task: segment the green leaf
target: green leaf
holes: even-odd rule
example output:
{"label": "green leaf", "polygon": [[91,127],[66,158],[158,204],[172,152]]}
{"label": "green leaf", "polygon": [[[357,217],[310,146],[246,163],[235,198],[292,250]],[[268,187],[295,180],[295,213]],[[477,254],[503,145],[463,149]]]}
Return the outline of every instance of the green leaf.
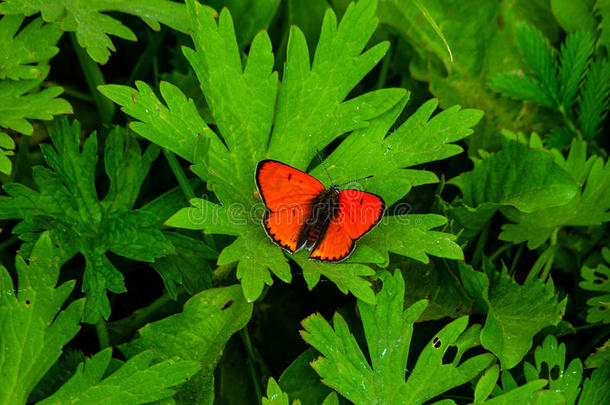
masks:
{"label": "green leaf", "polygon": [[567,158],[563,158],[560,153],[555,153],[556,162],[566,170],[580,184],[580,190],[573,199],[566,204],[559,206],[540,209],[530,213],[523,213],[515,210],[503,209],[502,213],[513,223],[504,224],[499,239],[516,243],[527,242],[528,248],[533,249],[543,244],[557,228],[568,226],[583,226],[598,225],[610,220],[610,194],[606,192],[610,184],[610,163],[604,163],[603,159],[597,156],[586,158],[586,143],[574,139]]}
{"label": "green leaf", "polygon": [[142,155],[138,142],[118,127],[107,136],[105,162],[111,185],[106,196],[100,203],[95,186],[95,175],[97,139],[94,133],[86,139],[81,150],[80,145],[80,126],[76,121],[71,125],[63,118],[49,131],[54,148],[47,144],[41,145],[42,154],[50,168],[36,166],[32,173],[39,192],[17,183],[8,184],[3,188],[9,196],[0,196],[0,219],[23,219],[13,230],[25,241],[21,251],[29,252],[39,230],[49,230],[51,236],[61,249],[61,261],[65,262],[79,252],[85,257],[86,265],[82,288],[88,298],[85,309],[84,321],[95,324],[101,315],[106,319],[110,314],[110,306],[105,289],[118,293],[125,291],[122,275],[107,258],[107,251],[135,260],[151,262],[174,251],[173,247],[160,231],[160,218],[146,211],[132,209],[140,187],[153,161],[159,153],[155,146],[150,146]]}
{"label": "green leaf", "polygon": [[231,335],[246,325],[252,314],[252,305],[246,302],[238,285],[205,290],[193,296],[184,306],[183,312],[149,324],[139,330],[139,336],[134,340],[120,346],[121,351],[129,358],[144,350],[152,349],[162,359],[177,358],[199,362],[202,369],[179,389],[176,399],[181,403],[212,403],[214,395],[213,371],[225,345]]}
{"label": "green leaf", "polygon": [[280,388],[288,394],[291,399],[298,399],[305,405],[311,405],[321,403],[325,397],[327,397],[331,391],[328,387],[322,384],[318,375],[310,365],[320,354],[312,348],[308,348],[298,357],[283,371],[279,381]]}
{"label": "green leaf", "polygon": [[561,48],[560,61],[561,65],[559,71],[560,95],[560,102],[564,109],[568,110],[575,104],[577,94],[588,68],[589,62],[593,52],[594,43],[594,39],[589,31],[577,31],[565,37],[566,39]]}
{"label": "green leaf", "polygon": [[[289,397],[287,393],[284,393],[278,384],[273,378],[269,378],[267,389],[267,396],[262,398],[262,405],[290,405]],[[294,400],[292,404],[295,405],[299,405],[302,403],[298,400]]]}
{"label": "green leaf", "polygon": [[61,355],[63,346],[73,338],[80,329],[79,323],[85,299],[80,299],[70,303],[61,311],[74,286],[75,281],[68,281],[56,287],[59,274],[59,252],[52,244],[48,233],[43,233],[34,247],[28,265],[20,255],[16,259],[16,268],[18,276],[17,290],[14,290],[12,279],[4,267],[0,265],[0,351],[2,355],[0,359],[0,404],[25,404],[29,394]]}
{"label": "green leaf", "polygon": [[[371,363],[366,358],[350,332],[344,319],[337,313],[334,317],[334,328],[319,314],[312,315],[302,322],[304,329],[301,333],[304,339],[324,355],[311,364],[322,378],[324,383],[332,387],[349,400],[358,404],[393,403],[421,404],[453,388],[468,382],[492,362],[492,356],[488,354],[477,355],[461,362],[461,357],[465,351],[478,345],[478,325],[466,330],[468,319],[464,316],[445,326],[423,350],[409,378],[405,381],[405,371],[414,323],[426,307],[426,301],[420,301],[403,311],[404,295],[404,284],[401,274],[397,271],[394,276],[382,272],[383,288],[377,297],[375,306],[359,300],[358,307],[361,315]],[[450,345],[457,349],[454,358],[445,361],[444,356]]]}
{"label": "green leaf", "polygon": [[19,31],[25,17],[19,15],[13,16],[3,16],[0,20],[0,40],[3,46],[0,52],[0,79],[39,79],[46,71],[36,64],[46,62],[58,53],[59,49],[55,46],[62,34],[58,24],[43,24],[42,19],[38,18],[33,20]]}
{"label": "green leaf", "polygon": [[118,20],[103,13],[112,12],[120,12],[139,17],[154,30],[160,30],[160,23],[182,32],[187,32],[189,25],[188,20],[184,6],[168,0],[112,0],[78,1],[65,0],[48,2],[43,2],[36,0],[4,0],[0,5],[0,14],[22,14],[29,16],[40,12],[44,20],[48,22],[58,22],[61,30],[75,32],[79,45],[87,50],[92,59],[99,63],[106,63],[111,52],[116,49],[109,36],[110,35],[129,40],[136,40],[135,34]]}
{"label": "green leaf", "polygon": [[118,369],[108,376],[104,377],[110,364],[112,352],[112,348],[107,348],[79,365],[73,377],[56,392],[52,395],[39,403],[40,405],[63,404],[90,404],[94,403],[107,404],[129,404],[146,403],[171,397],[176,392],[170,388],[183,383],[199,370],[200,366],[197,362],[170,359],[151,365],[155,354],[151,351],[145,351],[131,358]]}
{"label": "green leaf", "polygon": [[11,137],[7,134],[3,132],[0,132],[0,173],[3,173],[9,176],[12,170],[12,163],[8,156],[14,155],[15,143]]}
{"label": "green leaf", "polygon": [[592,373],[591,377],[585,380],[583,385],[582,392],[578,401],[578,405],[596,405],[606,403],[610,400],[610,363],[607,363],[603,366],[598,368]]}
{"label": "green leaf", "polygon": [[580,383],[582,379],[583,367],[580,359],[573,359],[566,368],[565,366],[566,358],[566,347],[563,343],[558,345],[557,339],[550,335],[546,337],[541,346],[536,347],[534,354],[535,363],[524,362],[524,374],[528,382],[543,378],[549,382],[547,389],[563,396],[566,404],[575,404],[577,398],[580,391]]}
{"label": "green leaf", "polygon": [[[215,198],[192,199],[191,207],[180,210],[165,223],[170,226],[238,237],[219,254],[218,265],[237,262],[237,276],[249,301],[257,300],[265,286],[274,283],[270,272],[288,283],[291,279],[289,264],[282,250],[272,245],[260,225],[261,203],[253,179],[256,164],[264,158],[278,159],[303,170],[318,160],[317,152],[342,135],[348,134],[327,160],[329,172],[336,182],[374,175],[363,187],[382,196],[388,204],[396,203],[414,186],[439,181],[433,173],[407,167],[446,158],[462,151],[454,142],[468,136],[483,114],[479,111],[451,108],[432,116],[439,103],[434,100],[427,102],[394,133],[387,135],[404,108],[407,93],[401,89],[382,89],[346,99],[352,90],[383,56],[387,48],[386,42],[364,50],[376,27],[375,1],[365,0],[349,6],[339,24],[332,9],[326,12],[314,57],[311,63],[306,40],[299,28],[291,27],[282,82],[279,88],[270,41],[265,31],[254,37],[244,64],[240,55],[230,14],[223,9],[217,21],[193,1],[186,4],[195,28],[192,34],[195,49],[184,48],[184,53],[196,73],[218,132],[207,127],[193,105],[187,107],[185,96],[162,94],[169,108],[166,121],[172,123],[185,121],[198,123],[176,131],[168,127],[153,110],[160,102],[146,86],[138,84],[139,92],[120,86],[105,86],[100,90],[123,106],[124,111],[142,121],[131,125],[135,131],[154,142],[173,150],[194,164],[191,168],[215,194]],[[453,258],[463,257],[452,235],[430,230],[447,222],[437,216],[395,217],[382,223],[363,240],[346,264],[309,263],[301,254],[292,257],[301,266],[310,290],[323,275],[335,282],[341,291],[350,292],[366,302],[375,301],[370,284],[364,277],[375,273],[365,263],[387,263],[390,250],[424,261],[428,261],[428,254]],[[194,135],[198,133],[210,142],[208,152],[201,160],[194,160]],[[326,181],[320,166],[311,173]],[[409,212],[399,206],[395,213]],[[244,104],[245,99],[257,100]],[[352,159],[357,153],[362,159]]]}
{"label": "green leaf", "polygon": [[0,127],[8,128],[24,134],[31,135],[34,129],[27,119],[52,120],[54,115],[72,113],[72,108],[66,100],[57,98],[64,90],[60,87],[54,86],[35,93],[35,91],[45,79],[49,72],[49,67],[41,64],[39,67],[40,72],[36,79],[15,81],[11,80],[0,80]]}
{"label": "green leaf", "polygon": [[447,183],[458,186],[462,192],[462,198],[454,203],[450,211],[453,217],[457,219],[460,225],[466,228],[468,235],[475,235],[500,207],[513,207],[520,212],[530,213],[546,208],[566,205],[578,194],[578,185],[569,172],[556,162],[554,154],[533,145],[539,139],[533,135],[529,146],[509,137],[515,137],[514,134],[506,133],[501,151],[488,156],[471,170],[452,179]]}
{"label": "green leaf", "polygon": [[610,363],[610,338],[601,346],[597,348],[593,353],[589,355],[585,361],[586,368],[596,368],[608,363]]}
{"label": "green leaf", "polygon": [[139,120],[129,124],[130,128],[138,134],[163,148],[170,150],[190,162],[194,161],[194,151],[199,141],[213,133],[201,118],[192,100],[186,98],[179,88],[163,80],[160,84],[160,93],[165,101],[164,105],[148,85],[140,81],[136,81],[136,90],[129,87],[120,85],[107,85],[99,86],[98,90],[104,95],[116,103],[122,106],[121,110],[127,114]]}
{"label": "green leaf", "polygon": [[601,0],[596,2],[595,6],[597,11],[601,17],[601,22],[599,25],[600,32],[599,43],[600,46],[604,46],[608,50],[610,50],[610,1],[606,0]]}
{"label": "green leaf", "polygon": [[510,369],[517,365],[530,349],[534,335],[547,326],[559,323],[565,310],[566,300],[559,302],[551,281],[544,283],[537,278],[520,285],[509,276],[505,267],[499,272],[492,268],[487,275],[489,279],[489,290],[479,291],[488,306],[488,312],[486,321],[481,333],[481,344],[496,355],[500,359],[503,369]]}
{"label": "green leaf", "polygon": [[589,140],[595,138],[600,132],[600,126],[606,115],[610,106],[610,62],[606,59],[597,59],[592,62],[589,73],[584,83],[579,104],[579,111],[578,120],[580,128],[584,138]]}
{"label": "green leaf", "polygon": [[510,389],[508,388],[503,392],[498,395],[491,395],[500,374],[500,370],[499,365],[495,364],[488,368],[478,381],[474,389],[474,400],[473,405],[485,404],[490,405],[505,405],[520,403],[536,403],[531,401],[536,398],[541,389],[548,383],[544,380],[539,380],[531,381],[521,386]]}
{"label": "green leaf", "polygon": [[571,33],[578,30],[586,30],[593,33],[597,28],[597,22],[593,14],[593,7],[596,2],[593,0],[573,1],[569,0],[551,0],[550,3],[553,14],[561,26],[566,32]]}
{"label": "green leaf", "polygon": [[185,290],[191,295],[208,288],[212,288],[212,269],[206,260],[215,259],[218,257],[218,253],[213,249],[200,241],[186,236],[176,232],[165,232],[164,235],[168,240],[176,248],[176,254],[167,256],[156,260],[152,265],[155,270],[160,274],[163,279],[165,287],[172,299],[177,299],[177,292],[176,283],[184,286]]}
{"label": "green leaf", "polygon": [[[580,287],[589,291],[600,292],[604,295],[597,295],[588,299],[586,303],[590,306],[587,311],[587,322],[592,323],[601,322],[606,323],[610,323],[610,268],[604,264],[600,264],[595,268],[590,268],[586,266],[581,269],[581,276],[584,280],[579,283]],[[610,264],[610,249],[604,247],[601,252],[606,263]]]}

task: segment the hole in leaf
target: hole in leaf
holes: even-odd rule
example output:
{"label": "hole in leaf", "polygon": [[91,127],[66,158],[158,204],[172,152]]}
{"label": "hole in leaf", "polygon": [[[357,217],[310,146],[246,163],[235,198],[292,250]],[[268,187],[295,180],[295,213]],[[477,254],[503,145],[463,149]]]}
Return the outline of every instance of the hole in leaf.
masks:
{"label": "hole in leaf", "polygon": [[546,362],[542,362],[540,371],[539,376],[539,378],[544,379],[548,379],[549,377],[549,367],[547,363]]}
{"label": "hole in leaf", "polygon": [[224,306],[220,309],[224,311],[225,310],[231,307],[234,301],[233,300],[229,300],[228,302],[224,304]]}
{"label": "hole in leaf", "polygon": [[437,349],[440,348],[441,344],[441,342],[439,338],[438,337],[434,337],[432,344],[433,348]]}
{"label": "hole in leaf", "polygon": [[442,359],[442,363],[443,365],[447,364],[451,364],[454,361],[458,351],[457,346],[453,345],[449,345],[444,354]]}
{"label": "hole in leaf", "polygon": [[593,283],[598,285],[603,283],[603,281],[599,279],[595,279],[593,282]]}
{"label": "hole in leaf", "polygon": [[553,380],[557,380],[560,376],[560,369],[558,365],[554,365],[556,366],[553,366],[550,372],[550,378]]}
{"label": "hole in leaf", "polygon": [[604,281],[608,281],[608,276],[606,274],[596,271],[594,271],[593,275],[599,279],[601,279],[600,282],[603,280]]}
{"label": "hole in leaf", "polygon": [[31,303],[31,301],[30,300],[26,300],[25,303],[26,305],[30,305]]}

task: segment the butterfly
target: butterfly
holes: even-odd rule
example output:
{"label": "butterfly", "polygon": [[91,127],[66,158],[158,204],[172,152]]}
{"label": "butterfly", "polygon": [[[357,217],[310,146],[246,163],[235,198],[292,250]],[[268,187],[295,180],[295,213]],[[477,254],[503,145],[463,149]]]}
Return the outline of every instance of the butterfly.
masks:
{"label": "butterfly", "polygon": [[273,160],[263,160],[258,163],[255,176],[257,188],[266,208],[263,217],[262,224],[267,234],[274,243],[292,253],[304,247],[311,251],[309,259],[327,262],[339,262],[348,258],[355,248],[355,242],[368,232],[380,221],[385,210],[385,203],[382,198],[374,194],[352,189],[340,190],[338,185],[332,185],[327,189],[318,179],[289,165]]}

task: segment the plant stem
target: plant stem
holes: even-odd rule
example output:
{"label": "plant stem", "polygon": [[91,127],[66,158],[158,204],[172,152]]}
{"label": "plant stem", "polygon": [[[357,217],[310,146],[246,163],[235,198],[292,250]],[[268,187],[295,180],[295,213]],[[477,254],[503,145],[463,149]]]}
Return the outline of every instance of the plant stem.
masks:
{"label": "plant stem", "polygon": [[572,133],[576,134],[578,139],[580,140],[583,138],[582,134],[578,128],[575,125],[571,119],[568,115],[563,105],[558,106],[558,110],[562,116],[563,119],[566,124]]}
{"label": "plant stem", "polygon": [[392,45],[395,41],[391,40],[389,48],[385,56],[382,61],[379,75],[376,86],[377,89],[381,89],[386,87],[388,72],[389,68],[392,58],[393,51]]}
{"label": "plant stem", "polygon": [[110,346],[110,339],[107,327],[106,321],[102,318],[101,320],[96,323],[95,327],[98,338],[100,349],[102,349],[106,348]]}
{"label": "plant stem", "polygon": [[513,247],[513,245],[506,243],[489,256],[489,260],[492,261],[493,261],[496,259],[506,251]]}
{"label": "plant stem", "polygon": [[176,157],[174,153],[164,149],[163,152],[169,164],[171,169],[174,174],[185,197],[188,201],[195,197],[195,194],[190,183]]}
{"label": "plant stem", "polygon": [[239,330],[239,333],[247,353],[248,357],[248,362],[249,370],[253,383],[256,397],[257,397],[260,404],[262,396],[262,389],[261,382],[255,367],[255,362],[253,349],[247,328],[247,326]]}
{"label": "plant stem", "polygon": [[482,258],[484,254],[485,245],[489,234],[491,225],[491,221],[489,221],[484,227],[479,237],[475,251],[473,255],[472,264],[474,267],[478,267],[482,262]]}
{"label": "plant stem", "polygon": [[19,240],[20,239],[16,236],[10,236],[8,239],[3,242],[0,243],[0,251],[2,251],[8,247],[18,242]]}
{"label": "plant stem", "polygon": [[517,264],[524,249],[525,244],[520,244],[520,245],[514,257],[509,270],[509,274],[512,275],[513,275]]}
{"label": "plant stem", "polygon": [[[151,35],[144,51],[136,63],[127,81],[128,84],[132,84],[136,79],[145,77],[149,74],[151,69],[155,64],[156,55],[160,45],[166,35],[167,29],[162,29],[161,31]],[[157,83],[156,77],[154,82]]]}
{"label": "plant stem", "polygon": [[115,111],[114,104],[110,100],[106,98],[97,90],[97,86],[106,84],[100,68],[97,63],[92,60],[87,53],[78,43],[74,34],[70,31],[69,35],[71,42],[77,56],[91,94],[97,107],[100,119],[104,125],[110,125]]}
{"label": "plant stem", "polygon": [[543,270],[540,279],[545,282],[548,277],[554,261],[554,257],[557,249],[557,235],[560,228],[558,226],[553,232],[551,236],[551,246],[552,250],[551,255],[549,259],[546,263]]}

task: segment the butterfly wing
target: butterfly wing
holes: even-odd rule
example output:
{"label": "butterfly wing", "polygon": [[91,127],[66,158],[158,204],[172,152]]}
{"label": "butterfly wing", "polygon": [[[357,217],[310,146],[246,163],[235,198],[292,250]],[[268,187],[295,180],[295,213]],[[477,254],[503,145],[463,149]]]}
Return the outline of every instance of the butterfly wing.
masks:
{"label": "butterfly wing", "polygon": [[385,202],[377,195],[357,190],[342,190],[338,195],[339,211],[329,225],[321,242],[315,247],[310,256],[311,259],[332,262],[342,261],[349,256],[355,247],[355,241],[367,233],[380,221],[385,209]]}
{"label": "butterfly wing", "polygon": [[263,217],[263,225],[268,235],[275,243],[291,252],[298,250],[298,239],[303,226],[311,214],[313,199],[326,189],[321,182],[312,176],[288,165],[274,160],[264,160],[258,163],[255,177],[258,190],[266,207],[265,213]]}

